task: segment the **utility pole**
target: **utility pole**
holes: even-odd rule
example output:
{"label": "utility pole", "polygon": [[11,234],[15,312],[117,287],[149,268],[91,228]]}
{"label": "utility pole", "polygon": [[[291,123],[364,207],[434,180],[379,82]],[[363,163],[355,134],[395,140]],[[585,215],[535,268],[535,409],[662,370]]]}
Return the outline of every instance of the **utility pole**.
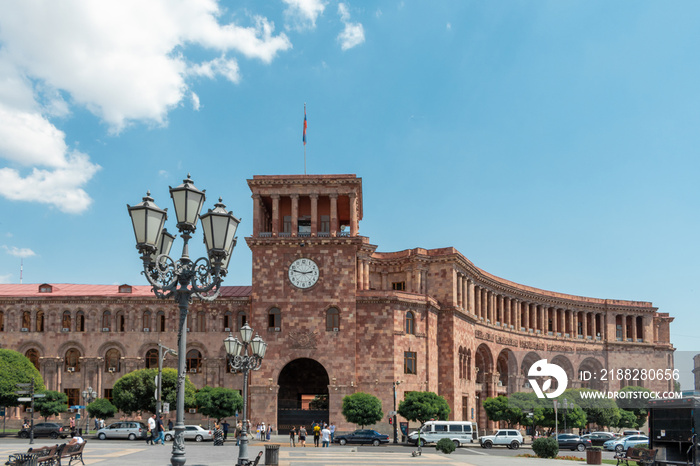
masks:
{"label": "utility pole", "polygon": [[[177,356],[177,351],[171,349],[165,346],[158,342],[158,374],[156,384],[157,382],[156,405],[156,418],[159,419],[161,415],[162,405],[162,369],[164,357],[168,354],[172,354]],[[165,348],[165,352],[163,351]]]}

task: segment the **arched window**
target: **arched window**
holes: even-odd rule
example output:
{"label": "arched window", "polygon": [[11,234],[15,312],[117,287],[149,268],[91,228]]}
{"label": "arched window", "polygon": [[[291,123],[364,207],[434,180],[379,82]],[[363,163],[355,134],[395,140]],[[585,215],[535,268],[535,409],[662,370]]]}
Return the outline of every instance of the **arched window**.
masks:
{"label": "arched window", "polygon": [[102,330],[103,332],[107,332],[111,331],[111,312],[109,311],[105,311],[103,312],[102,321]]}
{"label": "arched window", "polygon": [[75,330],[78,332],[85,332],[85,316],[83,312],[84,311],[78,311],[76,315],[76,326]]}
{"label": "arched window", "polygon": [[458,367],[459,371],[459,379],[463,379],[464,377],[464,361],[465,357],[464,352],[462,347],[460,347],[458,352],[459,356],[459,363]]}
{"label": "arched window", "polygon": [[121,356],[118,350],[113,348],[107,351],[105,355],[105,371],[112,373],[120,371],[120,362]]}
{"label": "arched window", "polygon": [[268,328],[274,330],[279,331],[281,328],[281,313],[279,308],[274,307],[269,310],[268,315]]}
{"label": "arched window", "polygon": [[201,332],[205,332],[206,330],[205,314],[203,311],[199,311],[197,315],[197,331]]}
{"label": "arched window", "polygon": [[146,310],[143,314],[142,320],[143,330],[145,332],[149,332],[151,328],[151,312]]}
{"label": "arched window", "polygon": [[165,315],[163,311],[159,311],[156,318],[157,320],[156,324],[157,328],[157,331],[161,332],[165,332],[165,325],[166,321],[165,319]]}
{"label": "arched window", "polygon": [[78,349],[72,348],[67,351],[64,358],[64,370],[67,372],[80,372],[80,357],[81,355]]}
{"label": "arched window", "polygon": [[241,331],[240,330],[247,322],[247,315],[245,312],[241,311],[237,314],[237,331]]}
{"label": "arched window", "polygon": [[4,312],[2,311],[0,311],[0,332],[4,332]]}
{"label": "arched window", "polygon": [[415,317],[413,313],[414,312],[408,311],[405,316],[405,333],[408,334],[415,334]]}
{"label": "arched window", "polygon": [[38,350],[34,349],[29,349],[25,354],[25,355],[32,363],[36,368],[38,371],[39,369],[39,354]]}
{"label": "arched window", "polygon": [[146,368],[150,369],[153,368],[158,368],[158,350],[156,349],[151,349],[146,352],[145,360]]}
{"label": "arched window", "polygon": [[38,311],[36,315],[36,332],[44,332],[44,312],[42,311]]}
{"label": "arched window", "polygon": [[471,350],[467,350],[466,357],[466,376],[467,380],[471,380],[471,376],[472,370],[471,365],[472,367],[472,361]]}
{"label": "arched window", "polygon": [[232,313],[229,311],[224,314],[224,323],[223,321],[224,327],[224,331],[226,332],[230,332],[232,327]]}
{"label": "arched window", "polygon": [[28,332],[31,325],[31,315],[29,311],[24,311],[22,315],[21,327],[21,331]]}
{"label": "arched window", "polygon": [[196,373],[201,371],[201,367],[202,357],[201,352],[195,349],[193,349],[187,352],[186,362],[186,366],[187,372]]}
{"label": "arched window", "polygon": [[339,323],[339,310],[333,307],[326,310],[326,323],[327,331],[339,331],[340,324]]}
{"label": "arched window", "polygon": [[62,331],[65,332],[69,332],[71,328],[71,315],[70,311],[64,311],[63,315],[62,316]]}

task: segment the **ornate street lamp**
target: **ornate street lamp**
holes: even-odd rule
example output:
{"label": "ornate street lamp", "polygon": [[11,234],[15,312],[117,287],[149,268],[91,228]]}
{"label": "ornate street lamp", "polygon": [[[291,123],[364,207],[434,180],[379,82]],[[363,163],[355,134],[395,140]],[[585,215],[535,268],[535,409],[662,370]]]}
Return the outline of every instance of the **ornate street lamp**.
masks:
{"label": "ornate street lamp", "polygon": [[393,409],[392,413],[393,419],[393,430],[394,436],[393,443],[396,444],[398,443],[398,438],[397,415],[397,386],[401,384],[401,381],[393,381]]}
{"label": "ornate street lamp", "polygon": [[202,216],[205,243],[208,249],[208,258],[202,257],[194,261],[189,258],[188,243],[195,231],[206,193],[197,189],[188,175],[181,186],[169,189],[175,208],[178,229],[184,242],[181,258],[176,261],[168,256],[175,237],[163,228],[167,215],[167,209],[160,209],[148,193],[138,205],[127,207],[132,220],[136,241],[136,247],[141,255],[144,269],[143,273],[151,285],[154,293],[160,299],[173,298],[178,303],[180,314],[178,333],[178,363],[177,412],[171,462],[173,466],[185,464],[184,423],[184,383],[186,375],[186,325],[189,303],[194,298],[210,301],[218,297],[223,278],[236,242],[235,233],[240,220],[226,210],[220,199],[215,208]]}
{"label": "ornate street lamp", "polygon": [[89,413],[87,410],[87,406],[97,398],[97,394],[90,385],[87,389],[82,391],[82,396],[84,400],[86,409],[85,408],[86,420],[86,435],[89,434],[89,426],[90,424]]}
{"label": "ornate street lamp", "polygon": [[[229,356],[229,363],[232,371],[239,371],[243,372],[243,419],[240,440],[239,454],[237,466],[246,466],[252,463],[248,458],[247,411],[247,400],[248,372],[257,370],[261,367],[262,361],[266,353],[267,345],[260,336],[257,335],[251,339],[254,330],[246,324],[240,329],[241,341],[233,337],[231,333],[224,341],[226,351]],[[248,347],[251,351],[251,355],[248,354]]]}

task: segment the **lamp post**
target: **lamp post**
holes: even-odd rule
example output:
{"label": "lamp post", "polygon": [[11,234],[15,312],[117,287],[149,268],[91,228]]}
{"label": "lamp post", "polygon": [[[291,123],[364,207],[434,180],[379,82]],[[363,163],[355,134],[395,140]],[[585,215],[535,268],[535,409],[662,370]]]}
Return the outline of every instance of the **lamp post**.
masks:
{"label": "lamp post", "polygon": [[90,385],[87,389],[82,391],[82,396],[86,407],[85,411],[86,415],[86,435],[89,434],[89,424],[90,426],[89,417],[89,413],[87,410],[87,406],[97,398],[97,394]]}
{"label": "lamp post", "polygon": [[[174,298],[179,308],[178,347],[177,412],[171,464],[181,466],[185,464],[184,423],[184,384],[186,376],[186,325],[189,303],[194,298],[212,302],[219,294],[221,285],[226,274],[231,255],[236,244],[235,234],[240,220],[226,210],[220,199],[215,208],[200,216],[206,193],[197,189],[188,175],[181,186],[169,189],[175,209],[178,229],[184,242],[181,258],[175,261],[168,255],[175,237],[163,228],[167,215],[167,209],[160,209],[148,193],[138,205],[127,207],[132,221],[138,250],[143,263],[143,273],[152,287],[154,294],[160,299]],[[208,256],[192,261],[189,256],[188,243],[201,219]]]}
{"label": "lamp post", "polygon": [[165,346],[158,342],[158,366],[157,389],[156,412],[157,419],[159,419],[162,413],[162,376],[163,362],[165,358],[168,354],[178,355],[177,351],[176,351]]}
{"label": "lamp post", "polygon": [[[229,363],[232,371],[241,371],[244,377],[243,382],[243,416],[238,459],[237,466],[246,466],[252,463],[248,458],[247,411],[247,400],[248,372],[257,370],[260,368],[267,349],[267,343],[258,335],[251,339],[254,330],[246,324],[240,329],[241,341],[233,337],[231,333],[224,341],[226,351],[229,356]],[[247,354],[250,347],[251,354]]]}
{"label": "lamp post", "polygon": [[402,381],[394,381],[393,384],[393,426],[394,436],[393,443],[396,444],[398,443],[398,436],[397,417],[396,413],[397,407],[397,387]]}

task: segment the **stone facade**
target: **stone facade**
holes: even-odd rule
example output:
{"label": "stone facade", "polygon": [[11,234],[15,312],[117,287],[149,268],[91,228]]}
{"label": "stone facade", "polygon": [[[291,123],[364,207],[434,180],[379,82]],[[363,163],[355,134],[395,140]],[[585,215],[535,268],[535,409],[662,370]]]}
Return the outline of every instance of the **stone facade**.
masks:
{"label": "stone facade", "polygon": [[[295,176],[256,176],[248,181],[254,204],[253,235],[245,240],[252,251],[253,282],[251,287],[228,286],[214,303],[193,302],[188,319],[188,375],[196,386],[213,385],[242,389],[242,377],[228,372],[223,339],[246,322],[270,344],[262,367],[250,379],[250,418],[278,425],[282,431],[290,424],[309,421],[303,417],[313,396],[327,396],[329,406],[313,412],[316,419],[333,421],[340,430],[352,429],[341,416],[342,397],[360,390],[380,397],[386,414],[393,409],[394,382],[398,380],[397,400],[409,391],[429,390],[446,397],[451,407],[450,419],[478,421],[482,429],[494,428],[480,408],[480,399],[529,389],[526,371],[544,357],[566,369],[570,386],[613,390],[625,385],[641,385],[654,390],[671,390],[673,381],[580,380],[579,373],[624,369],[664,369],[673,367],[669,325],[673,318],[648,303],[580,297],[542,290],[504,280],[478,268],[455,248],[421,249],[384,253],[358,233],[362,214],[362,180],[353,175]],[[177,345],[177,305],[156,299],[147,286],[43,285],[0,285],[0,344],[30,356],[40,368],[49,389],[77,392],[90,385],[106,397],[115,381],[126,372],[153,365],[152,353],[159,342],[174,349]],[[312,260],[319,268],[318,281],[308,288],[297,288],[288,278],[291,263],[300,258]],[[378,424],[378,430],[390,431],[386,422]],[[166,366],[175,367],[175,358],[167,358]]]}

